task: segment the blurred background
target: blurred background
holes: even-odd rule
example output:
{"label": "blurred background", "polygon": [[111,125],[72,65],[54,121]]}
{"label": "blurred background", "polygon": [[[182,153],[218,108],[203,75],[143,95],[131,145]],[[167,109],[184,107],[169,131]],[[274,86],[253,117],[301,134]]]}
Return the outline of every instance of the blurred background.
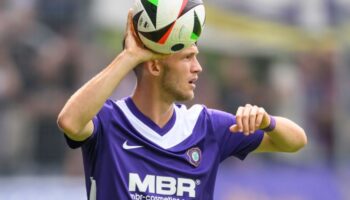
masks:
{"label": "blurred background", "polygon": [[[199,80],[195,99],[188,104],[201,103],[213,108],[222,109],[234,113],[239,105],[250,103],[265,107],[271,114],[285,116],[299,123],[307,132],[309,142],[306,148],[296,154],[252,154],[243,162],[233,158],[222,163],[218,176],[215,196],[216,200],[346,200],[350,199],[350,144],[350,0],[206,0],[206,26],[199,42],[200,53],[199,58],[204,68]],[[70,95],[84,83],[108,64],[119,53],[128,9],[133,4],[133,0],[0,0],[0,200],[40,199],[45,200],[86,200],[81,153],[80,149],[70,151],[56,125],[56,116]],[[129,95],[134,86],[135,77],[131,74],[121,84],[113,98],[119,98]]]}

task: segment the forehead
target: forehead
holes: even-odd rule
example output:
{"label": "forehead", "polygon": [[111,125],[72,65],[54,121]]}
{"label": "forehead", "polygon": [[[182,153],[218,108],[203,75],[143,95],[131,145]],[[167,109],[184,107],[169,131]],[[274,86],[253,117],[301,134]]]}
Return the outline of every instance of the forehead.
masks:
{"label": "forehead", "polygon": [[197,45],[193,44],[195,45],[191,45],[191,46],[180,51],[176,53],[177,55],[177,53],[182,54],[191,54],[195,53],[193,54],[198,54],[199,52]]}
{"label": "forehead", "polygon": [[173,58],[184,56],[191,54],[195,54],[195,55],[199,53],[198,47],[195,45],[193,45],[180,51],[173,54],[169,55],[169,57],[175,57]]}

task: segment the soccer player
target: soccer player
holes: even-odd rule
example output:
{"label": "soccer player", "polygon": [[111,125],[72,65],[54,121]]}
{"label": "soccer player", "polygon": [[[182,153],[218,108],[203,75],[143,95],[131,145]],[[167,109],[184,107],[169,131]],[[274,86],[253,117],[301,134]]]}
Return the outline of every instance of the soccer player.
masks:
{"label": "soccer player", "polygon": [[[104,69],[73,94],[58,116],[58,125],[65,135],[69,146],[73,148],[82,147],[87,194],[90,200],[156,199],[160,200],[189,199],[213,199],[213,193],[217,171],[220,163],[231,155],[243,160],[251,152],[294,152],[302,148],[306,144],[307,139],[303,129],[289,119],[270,115],[261,107],[248,104],[238,108],[235,115],[225,112],[208,108],[202,105],[194,105],[189,108],[181,104],[174,103],[192,99],[194,95],[195,83],[202,68],[196,57],[199,48],[195,45],[170,55],[160,55],[145,49],[136,36],[132,23],[132,15],[129,11],[124,50]],[[108,99],[126,74],[133,70],[137,75],[137,85],[130,97],[115,101]]]}

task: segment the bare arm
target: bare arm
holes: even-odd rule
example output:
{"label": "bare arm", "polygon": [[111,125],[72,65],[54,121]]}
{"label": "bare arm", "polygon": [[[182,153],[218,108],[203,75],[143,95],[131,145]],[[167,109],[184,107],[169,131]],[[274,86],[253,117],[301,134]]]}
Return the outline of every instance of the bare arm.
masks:
{"label": "bare arm", "polygon": [[128,57],[130,57],[123,52],[119,55],[116,58],[110,65],[90,80],[71,96],[61,111],[58,117],[58,126],[71,138],[80,141],[85,139],[91,135],[93,130],[92,119],[101,108],[106,100],[112,93],[124,77],[137,63]]}
{"label": "bare arm", "polygon": [[[295,152],[305,146],[307,142],[307,138],[305,133],[303,129],[298,125],[292,121],[288,119],[280,117],[275,117],[276,122],[276,126],[274,130],[265,134],[261,143],[255,151],[256,152]],[[270,123],[270,119],[269,115],[263,108],[247,104],[245,107],[241,107],[237,110],[236,117],[237,124],[230,127],[230,130],[233,132],[242,131],[246,135],[252,134],[255,130],[264,128],[268,127]]]}
{"label": "bare arm", "polygon": [[273,132],[265,133],[263,140],[255,152],[295,152],[299,150],[306,145],[307,141],[306,135],[303,129],[296,124],[290,120],[285,118],[279,117],[275,117],[276,121],[276,127]]}
{"label": "bare arm", "polygon": [[57,121],[59,128],[69,136],[72,140],[81,141],[89,137],[93,131],[93,126],[92,119],[102,107],[105,101],[111,96],[113,92],[127,73],[140,63],[157,58],[161,56],[143,48],[139,41],[137,39],[132,23],[132,10],[129,11],[125,43],[125,49],[104,69],[90,80],[71,96],[59,114]]}

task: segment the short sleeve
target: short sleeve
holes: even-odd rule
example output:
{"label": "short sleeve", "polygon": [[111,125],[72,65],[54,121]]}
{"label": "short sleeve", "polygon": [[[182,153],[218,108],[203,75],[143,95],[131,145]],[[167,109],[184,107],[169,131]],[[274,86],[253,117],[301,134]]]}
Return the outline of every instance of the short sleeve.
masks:
{"label": "short sleeve", "polygon": [[114,103],[112,100],[107,100],[103,106],[97,114],[92,120],[94,129],[93,132],[90,137],[89,137],[83,141],[77,141],[73,140],[66,135],[65,136],[66,141],[69,147],[74,149],[77,148],[88,145],[89,147],[93,144],[95,144],[99,137],[103,132],[104,131],[106,131],[110,121],[111,115],[113,111],[113,107]]}
{"label": "short sleeve", "polygon": [[253,134],[248,135],[250,136],[245,136],[242,132],[232,133],[229,129],[229,127],[236,123],[236,119],[234,115],[222,111],[210,109],[209,113],[212,123],[213,131],[216,138],[219,144],[220,150],[221,161],[225,160],[228,156],[234,156],[242,160],[244,160],[248,154],[256,149],[260,144],[264,135],[263,131],[258,130]]}
{"label": "short sleeve", "polygon": [[242,136],[243,135],[240,145],[238,145],[236,149],[231,153],[231,155],[236,157],[240,159],[240,160],[244,160],[248,154],[256,149],[260,144],[264,136],[264,132],[260,130],[257,130],[254,134],[247,136],[246,136],[241,133],[238,133]]}

